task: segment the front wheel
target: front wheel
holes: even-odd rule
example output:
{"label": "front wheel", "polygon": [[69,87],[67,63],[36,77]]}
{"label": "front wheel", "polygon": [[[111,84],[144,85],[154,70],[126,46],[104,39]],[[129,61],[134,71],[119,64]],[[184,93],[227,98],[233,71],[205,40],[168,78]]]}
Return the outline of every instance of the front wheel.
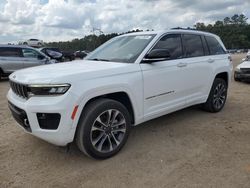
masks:
{"label": "front wheel", "polygon": [[129,134],[131,122],[129,113],[125,106],[119,102],[114,100],[106,99],[97,99],[97,100],[87,105],[82,114],[79,122],[76,134],[76,142],[80,150],[89,156],[98,159],[105,159],[111,157],[119,152],[126,142]]}
{"label": "front wheel", "polygon": [[235,73],[234,76],[234,80],[237,81],[241,81],[238,77],[237,78]]}
{"label": "front wheel", "polygon": [[207,111],[215,113],[216,112],[218,112],[222,110],[225,104],[227,97],[227,84],[225,80],[220,78],[215,78],[215,79],[212,86],[210,93],[206,102],[206,103],[203,104],[203,109]]}

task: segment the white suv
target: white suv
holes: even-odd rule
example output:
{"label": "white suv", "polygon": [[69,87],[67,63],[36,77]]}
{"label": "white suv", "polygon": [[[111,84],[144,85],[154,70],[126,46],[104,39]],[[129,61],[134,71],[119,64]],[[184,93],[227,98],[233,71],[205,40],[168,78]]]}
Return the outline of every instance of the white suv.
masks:
{"label": "white suv", "polygon": [[186,30],[171,30],[159,32],[144,32],[122,35],[112,39],[88,55],[86,59],[64,64],[57,64],[27,69],[16,72],[9,76],[11,88],[8,93],[9,106],[16,121],[29,133],[56,145],[64,146],[75,140],[80,150],[89,156],[100,159],[111,157],[123,147],[129,135],[130,127],[160,116],[197,104],[202,104],[204,109],[210,112],[217,112],[221,110],[226,102],[227,92],[232,70],[232,64],[224,46],[218,36],[208,33]]}

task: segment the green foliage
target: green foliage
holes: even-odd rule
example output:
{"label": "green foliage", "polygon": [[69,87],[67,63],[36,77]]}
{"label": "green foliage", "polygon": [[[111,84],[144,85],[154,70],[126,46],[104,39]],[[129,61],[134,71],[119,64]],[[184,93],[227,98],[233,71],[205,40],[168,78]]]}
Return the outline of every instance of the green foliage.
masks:
{"label": "green foliage", "polygon": [[241,14],[240,15],[236,14],[231,17],[231,18],[227,17],[222,20],[217,21],[212,25],[213,24],[206,25],[203,23],[197,23],[194,27],[198,30],[209,32],[219,35],[227,48],[230,49],[250,49],[250,26],[247,22],[248,18],[245,15]]}

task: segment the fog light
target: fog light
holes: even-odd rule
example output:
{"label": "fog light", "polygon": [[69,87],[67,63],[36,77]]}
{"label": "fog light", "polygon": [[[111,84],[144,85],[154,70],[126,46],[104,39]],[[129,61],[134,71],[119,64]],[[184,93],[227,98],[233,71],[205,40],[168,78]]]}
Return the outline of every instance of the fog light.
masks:
{"label": "fog light", "polygon": [[60,121],[61,115],[57,113],[37,113],[37,117],[40,128],[43,129],[56,130],[58,128]]}

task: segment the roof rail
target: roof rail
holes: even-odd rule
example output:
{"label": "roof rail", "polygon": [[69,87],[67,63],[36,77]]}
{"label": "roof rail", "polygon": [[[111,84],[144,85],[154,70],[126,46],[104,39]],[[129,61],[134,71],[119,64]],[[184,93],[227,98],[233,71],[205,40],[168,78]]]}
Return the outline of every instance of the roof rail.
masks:
{"label": "roof rail", "polygon": [[177,27],[175,28],[171,28],[171,30],[196,30],[198,29],[187,27],[188,28]]}

